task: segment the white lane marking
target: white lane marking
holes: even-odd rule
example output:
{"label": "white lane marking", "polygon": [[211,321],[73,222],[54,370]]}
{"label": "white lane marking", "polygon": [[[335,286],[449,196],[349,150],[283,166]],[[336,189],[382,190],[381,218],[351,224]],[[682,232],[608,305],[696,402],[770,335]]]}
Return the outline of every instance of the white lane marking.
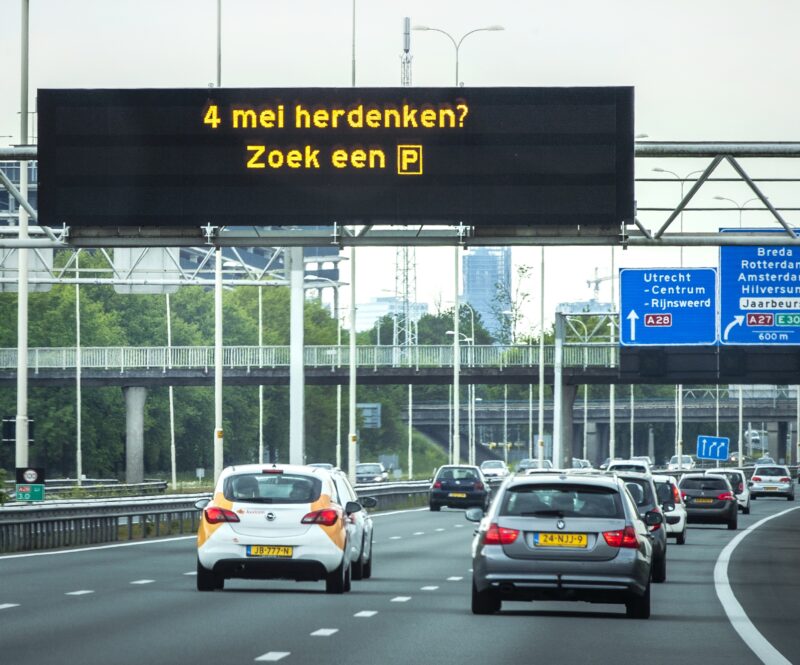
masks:
{"label": "white lane marking", "polygon": [[130,584],[135,585],[143,585],[150,584],[155,582],[155,580],[149,579],[143,579],[139,580],[131,581]]}
{"label": "white lane marking", "polygon": [[446,530],[443,528],[438,528],[434,531],[438,532],[442,532]]}
{"label": "white lane marking", "polygon": [[377,613],[377,611],[362,611],[355,613],[353,616],[357,618],[369,618],[375,616]]}
{"label": "white lane marking", "polygon": [[182,574],[185,576],[196,576],[198,572],[194,571],[190,571]]}
{"label": "white lane marking", "polygon": [[291,652],[282,652],[272,651],[266,653],[254,659],[259,662],[275,662],[280,660],[290,655]]}
{"label": "white lane marking", "polygon": [[454,526],[457,528],[461,528],[465,525],[461,524],[455,524]]}
{"label": "white lane marking", "polygon": [[391,539],[389,540],[398,540],[403,538],[400,536],[393,536],[389,538]]}
{"label": "white lane marking", "polygon": [[69,595],[76,596],[85,595],[94,593],[94,591],[92,590],[79,590],[71,592],[66,592],[65,595]]}
{"label": "white lane marking", "polygon": [[411,509],[396,511],[384,512],[371,514],[372,518],[380,517],[396,515],[401,514],[408,514],[406,513],[429,511],[428,507],[425,508]]}
{"label": "white lane marking", "polygon": [[463,580],[463,576],[452,576],[447,578],[447,581],[461,581]]}
{"label": "white lane marking", "polygon": [[55,555],[70,554],[91,551],[95,551],[143,545],[153,545],[161,543],[188,540],[195,540],[197,536],[180,536],[182,537],[167,538],[156,540],[146,540],[108,545],[88,547],[73,549],[42,552],[35,552],[0,556],[0,560],[8,559]]}
{"label": "white lane marking", "polygon": [[20,605],[18,604],[7,603],[5,604],[0,604],[0,610],[14,608],[12,607],[17,607]]}
{"label": "white lane marking", "polygon": [[425,535],[425,532],[414,532],[413,536],[414,535],[416,536]]}
{"label": "white lane marking", "polygon": [[407,602],[412,598],[409,596],[399,596],[392,598],[390,602]]}
{"label": "white lane marking", "polygon": [[337,633],[339,629],[325,628],[321,628],[309,634],[312,636],[320,636],[327,637]]}
{"label": "white lane marking", "polygon": [[753,524],[733,538],[720,553],[714,568],[714,582],[717,595],[731,624],[745,643],[762,662],[772,665],[792,665],[789,661],[759,632],[735,597],[728,578],[728,566],[734,550],[742,541],[746,537],[762,524],[800,508],[794,507],[764,518]]}
{"label": "white lane marking", "polygon": [[434,591],[438,589],[440,587],[436,586],[424,586],[420,588],[420,590],[425,591]]}

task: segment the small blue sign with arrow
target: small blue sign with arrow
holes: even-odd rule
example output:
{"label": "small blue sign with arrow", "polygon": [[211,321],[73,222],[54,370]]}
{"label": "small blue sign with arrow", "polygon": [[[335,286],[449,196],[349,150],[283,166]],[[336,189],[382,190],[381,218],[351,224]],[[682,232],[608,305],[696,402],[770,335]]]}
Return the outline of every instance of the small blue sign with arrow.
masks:
{"label": "small blue sign with arrow", "polygon": [[718,437],[706,435],[698,435],[697,442],[697,451],[696,458],[701,459],[723,461],[727,461],[729,454],[729,446],[730,440],[726,437]]}
{"label": "small blue sign with arrow", "polygon": [[636,346],[715,345],[717,341],[717,307],[716,270],[712,268],[660,268],[656,269],[621,269],[620,274],[620,343],[625,346]]}

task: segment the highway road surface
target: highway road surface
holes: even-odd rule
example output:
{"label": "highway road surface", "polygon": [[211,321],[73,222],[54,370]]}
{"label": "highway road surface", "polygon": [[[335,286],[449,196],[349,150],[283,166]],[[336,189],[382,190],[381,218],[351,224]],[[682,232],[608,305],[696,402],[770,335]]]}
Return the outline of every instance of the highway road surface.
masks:
{"label": "highway road surface", "polygon": [[[56,552],[0,556],[0,662],[18,665],[233,665],[253,663],[390,665],[411,663],[476,664],[688,663],[730,665],[800,662],[800,578],[797,554],[800,550],[800,512],[788,501],[761,499],[752,503],[752,515],[739,517],[739,531],[729,531],[723,526],[691,526],[686,545],[669,544],[667,582],[652,587],[652,616],[648,621],[626,619],[623,606],[574,603],[505,603],[499,615],[474,617],[470,611],[472,525],[459,510],[417,510],[376,515],[374,578],[353,583],[353,592],[340,596],[324,594],[324,583],[229,580],[223,592],[200,593],[195,590],[195,543],[191,537]],[[757,528],[741,537],[746,528],[761,522]]]}

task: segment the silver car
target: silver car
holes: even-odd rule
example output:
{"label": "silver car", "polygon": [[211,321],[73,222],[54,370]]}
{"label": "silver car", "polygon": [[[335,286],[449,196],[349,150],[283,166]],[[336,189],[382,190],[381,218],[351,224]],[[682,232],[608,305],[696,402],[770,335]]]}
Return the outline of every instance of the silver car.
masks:
{"label": "silver car", "polygon": [[504,483],[485,516],[480,507],[466,511],[467,520],[481,522],[473,542],[472,613],[489,614],[500,610],[502,601],[565,600],[605,603],[624,603],[628,617],[650,618],[650,585],[653,545],[647,526],[663,523],[663,516],[657,512],[647,513],[643,521],[623,481],[613,476],[585,476],[554,473],[514,477]]}
{"label": "silver car", "polygon": [[794,487],[789,469],[785,466],[781,465],[762,465],[758,464],[755,468],[749,484],[750,486],[750,495],[753,500],[765,496],[780,496],[785,498],[790,501],[794,501],[795,498]]}

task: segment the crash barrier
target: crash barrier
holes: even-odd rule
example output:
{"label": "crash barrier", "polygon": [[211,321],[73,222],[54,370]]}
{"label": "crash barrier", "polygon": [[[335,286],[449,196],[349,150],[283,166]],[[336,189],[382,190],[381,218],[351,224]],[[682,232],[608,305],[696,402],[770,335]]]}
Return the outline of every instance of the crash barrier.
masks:
{"label": "crash barrier", "polygon": [[[196,533],[201,513],[195,507],[195,503],[201,498],[211,498],[209,493],[200,494],[170,495],[156,498],[133,500],[126,498],[95,500],[47,501],[40,505],[9,503],[0,509],[0,553],[11,553],[109,543]],[[378,503],[374,511],[392,510],[427,504],[430,482],[426,480],[396,483],[379,483],[356,486],[358,495],[376,497]]]}

